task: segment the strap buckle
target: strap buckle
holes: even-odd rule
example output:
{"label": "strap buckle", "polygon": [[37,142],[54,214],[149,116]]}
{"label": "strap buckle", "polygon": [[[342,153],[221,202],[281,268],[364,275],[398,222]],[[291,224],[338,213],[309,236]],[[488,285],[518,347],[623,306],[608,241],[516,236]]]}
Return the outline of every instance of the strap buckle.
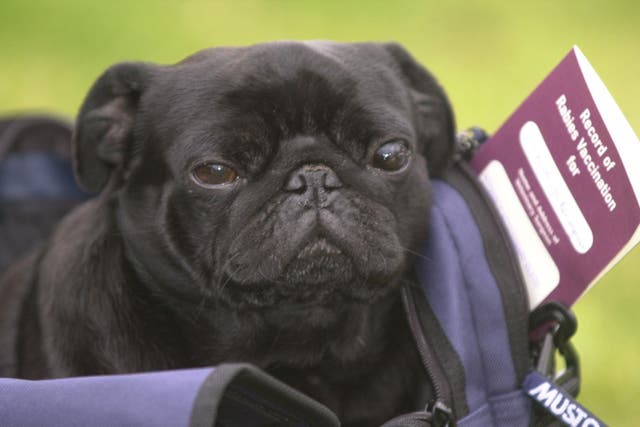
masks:
{"label": "strap buckle", "polygon": [[[529,321],[529,329],[533,340],[530,347],[533,364],[537,371],[562,388],[575,398],[578,394],[580,389],[580,367],[578,355],[570,340],[577,330],[577,320],[572,311],[559,302],[549,302],[537,308],[531,313]],[[556,372],[555,354],[557,350],[563,358],[565,366],[564,370]]]}

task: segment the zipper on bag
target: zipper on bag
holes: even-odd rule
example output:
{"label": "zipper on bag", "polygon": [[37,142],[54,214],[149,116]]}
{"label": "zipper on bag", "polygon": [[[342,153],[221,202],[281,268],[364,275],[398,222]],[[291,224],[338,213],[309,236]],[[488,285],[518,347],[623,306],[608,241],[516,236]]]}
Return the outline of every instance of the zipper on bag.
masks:
{"label": "zipper on bag", "polygon": [[451,396],[451,389],[441,366],[431,346],[428,342],[418,315],[413,293],[409,287],[402,287],[401,296],[410,329],[414,338],[421,360],[434,391],[434,399],[427,404],[424,410],[411,414],[406,414],[402,419],[409,418],[420,420],[429,421],[431,426],[436,427],[454,427],[455,425],[452,407]]}

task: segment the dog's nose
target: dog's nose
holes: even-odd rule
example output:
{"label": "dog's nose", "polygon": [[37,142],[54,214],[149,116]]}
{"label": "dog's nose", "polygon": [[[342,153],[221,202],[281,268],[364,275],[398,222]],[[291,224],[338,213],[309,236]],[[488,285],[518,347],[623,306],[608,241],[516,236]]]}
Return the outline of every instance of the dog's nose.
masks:
{"label": "dog's nose", "polygon": [[322,200],[324,195],[331,191],[342,187],[342,184],[336,173],[329,167],[323,164],[307,164],[293,171],[289,176],[283,188],[287,191],[302,194],[314,195]]}

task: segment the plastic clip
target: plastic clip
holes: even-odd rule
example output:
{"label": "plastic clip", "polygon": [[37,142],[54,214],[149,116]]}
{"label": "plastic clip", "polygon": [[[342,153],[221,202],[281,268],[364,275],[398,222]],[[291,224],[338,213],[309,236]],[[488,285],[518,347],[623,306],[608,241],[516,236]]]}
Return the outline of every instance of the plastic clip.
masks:
{"label": "plastic clip", "polygon": [[[531,331],[537,334],[543,332],[542,338],[533,342],[531,346],[531,352],[536,370],[551,380],[574,397],[578,395],[580,386],[580,372],[579,359],[576,351],[570,340],[577,330],[577,321],[574,314],[565,306],[557,302],[549,302],[539,307],[531,313],[529,325]],[[565,369],[557,374],[555,363],[555,353],[556,349],[563,356],[565,364]]]}

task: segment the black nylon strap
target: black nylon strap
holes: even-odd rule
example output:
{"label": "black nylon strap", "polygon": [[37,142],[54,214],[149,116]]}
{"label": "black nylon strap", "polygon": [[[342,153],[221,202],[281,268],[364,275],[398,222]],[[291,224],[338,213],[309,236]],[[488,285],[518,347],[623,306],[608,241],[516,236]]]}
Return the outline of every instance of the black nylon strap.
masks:
{"label": "black nylon strap", "polygon": [[[252,426],[338,427],[340,423],[335,415],[326,407],[270,376],[252,365],[244,364],[231,364],[218,366],[203,383],[195,400],[189,427],[240,427],[250,422]],[[245,422],[235,417],[239,413],[246,417]]]}

